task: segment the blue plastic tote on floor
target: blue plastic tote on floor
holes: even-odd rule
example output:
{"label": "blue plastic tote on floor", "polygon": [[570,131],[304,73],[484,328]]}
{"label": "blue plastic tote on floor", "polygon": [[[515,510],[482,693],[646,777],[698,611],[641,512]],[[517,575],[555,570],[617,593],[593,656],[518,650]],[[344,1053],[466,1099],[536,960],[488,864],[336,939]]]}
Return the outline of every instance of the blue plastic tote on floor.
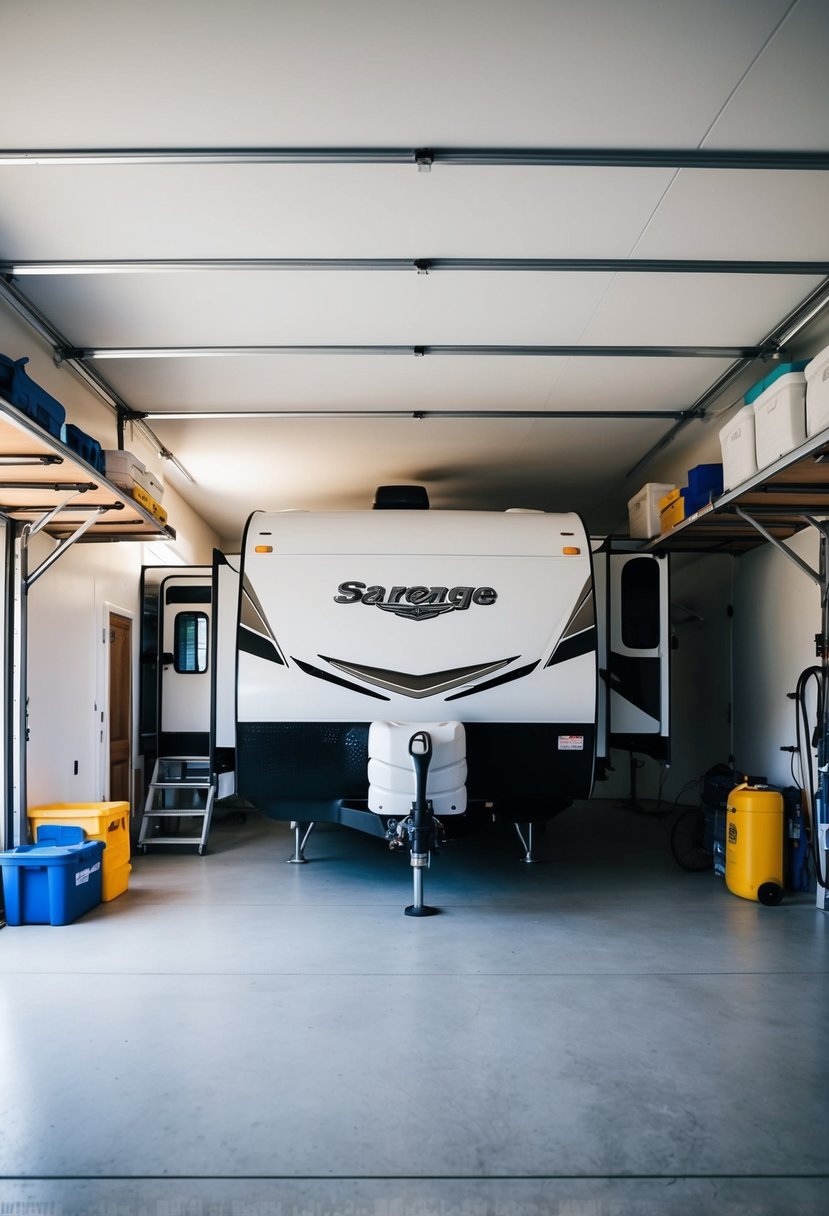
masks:
{"label": "blue plastic tote on floor", "polygon": [[101,902],[103,841],[81,841],[77,843],[57,844],[49,841],[0,852],[6,920],[9,925],[36,924],[67,925]]}

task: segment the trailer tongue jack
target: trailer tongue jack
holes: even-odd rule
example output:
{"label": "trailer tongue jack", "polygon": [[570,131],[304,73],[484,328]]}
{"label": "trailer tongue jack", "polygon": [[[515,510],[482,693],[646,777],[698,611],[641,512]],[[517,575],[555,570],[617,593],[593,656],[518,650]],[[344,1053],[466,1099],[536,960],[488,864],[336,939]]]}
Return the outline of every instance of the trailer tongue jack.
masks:
{"label": "trailer tongue jack", "polygon": [[408,749],[413,765],[415,781],[415,797],[411,807],[411,816],[405,820],[389,822],[387,836],[391,848],[403,847],[407,838],[410,845],[411,864],[413,871],[413,903],[405,908],[405,915],[419,917],[437,914],[441,910],[423,903],[423,871],[429,868],[431,853],[436,844],[437,831],[440,826],[433,813],[433,803],[426,796],[428,770],[432,756],[432,738],[426,730],[415,732],[410,738]]}

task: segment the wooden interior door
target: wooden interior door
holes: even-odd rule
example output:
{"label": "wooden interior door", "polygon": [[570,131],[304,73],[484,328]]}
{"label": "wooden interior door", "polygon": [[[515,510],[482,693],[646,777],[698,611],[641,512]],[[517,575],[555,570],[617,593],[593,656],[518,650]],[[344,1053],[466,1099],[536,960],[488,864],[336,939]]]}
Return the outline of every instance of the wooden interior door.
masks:
{"label": "wooden interior door", "polygon": [[109,616],[109,799],[113,801],[131,801],[131,712],[132,692],[131,688],[132,622],[127,617],[111,612]]}

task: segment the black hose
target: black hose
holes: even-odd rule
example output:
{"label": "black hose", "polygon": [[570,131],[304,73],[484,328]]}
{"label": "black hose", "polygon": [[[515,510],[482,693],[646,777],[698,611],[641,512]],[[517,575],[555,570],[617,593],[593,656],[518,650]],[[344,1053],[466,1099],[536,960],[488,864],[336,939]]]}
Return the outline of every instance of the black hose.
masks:
{"label": "black hose", "polygon": [[[826,746],[825,698],[826,692],[823,671],[821,667],[813,666],[804,670],[798,678],[795,695],[797,748],[801,767],[802,790],[806,795],[808,825],[807,830],[808,840],[814,863],[816,878],[821,887],[827,889],[827,879],[821,866],[819,842],[815,812],[815,787],[811,751],[816,748],[819,768],[825,765],[829,759],[824,753]],[[807,687],[813,678],[816,683],[816,714],[815,729],[810,738],[808,711],[805,701]]]}

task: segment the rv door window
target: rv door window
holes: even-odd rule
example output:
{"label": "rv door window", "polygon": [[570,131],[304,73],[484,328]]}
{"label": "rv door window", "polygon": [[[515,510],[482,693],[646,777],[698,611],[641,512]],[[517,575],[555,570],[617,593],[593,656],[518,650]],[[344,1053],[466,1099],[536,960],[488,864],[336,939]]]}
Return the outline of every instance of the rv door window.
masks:
{"label": "rv door window", "polygon": [[208,661],[208,619],[206,613],[194,611],[186,611],[176,614],[174,625],[174,668],[177,673],[188,674],[200,674],[207,671]]}
{"label": "rv door window", "polygon": [[659,647],[660,635],[660,600],[658,563],[652,558],[643,557],[627,561],[622,569],[621,584],[621,628],[623,645],[630,650],[651,650]]}

